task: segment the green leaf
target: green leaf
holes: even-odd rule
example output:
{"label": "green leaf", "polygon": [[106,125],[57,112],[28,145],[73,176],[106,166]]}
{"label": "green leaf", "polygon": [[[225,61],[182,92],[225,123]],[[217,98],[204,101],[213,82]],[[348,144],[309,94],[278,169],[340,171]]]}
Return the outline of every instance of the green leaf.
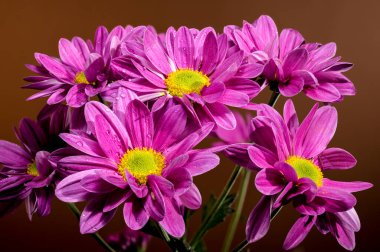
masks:
{"label": "green leaf", "polygon": [[[229,194],[223,202],[218,210],[210,221],[207,227],[207,231],[208,230],[216,226],[224,221],[226,217],[234,212],[234,210],[231,206],[236,196],[235,194]],[[216,197],[213,195],[211,195],[210,198],[203,208],[202,221],[208,216],[211,210],[214,206],[216,201]]]}

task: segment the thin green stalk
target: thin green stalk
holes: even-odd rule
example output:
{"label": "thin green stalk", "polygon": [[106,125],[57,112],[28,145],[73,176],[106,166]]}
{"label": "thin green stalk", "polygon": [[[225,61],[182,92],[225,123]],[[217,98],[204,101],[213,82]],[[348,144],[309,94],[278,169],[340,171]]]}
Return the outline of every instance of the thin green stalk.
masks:
{"label": "thin green stalk", "polygon": [[269,106],[274,107],[279,97],[280,97],[280,93],[277,91],[273,91],[270,99],[268,103]]}
{"label": "thin green stalk", "polygon": [[[228,227],[229,232],[226,237],[223,248],[223,252],[225,252],[229,251],[231,244],[235,234],[238,223],[240,219],[241,214],[245,199],[248,186],[250,173],[246,173],[248,174],[245,174],[244,180],[241,184],[241,188],[239,188],[240,194],[237,205],[237,209],[230,224],[229,229]],[[274,107],[280,96],[280,93],[277,91],[273,91],[271,95],[270,99],[268,103],[269,106]],[[244,241],[238,245],[237,249],[244,249],[244,247],[248,245],[248,242]],[[276,214],[277,214],[279,210],[278,210],[272,218],[274,218]]]}
{"label": "thin green stalk", "polygon": [[[90,235],[107,251],[112,252],[117,252],[101,237],[98,233],[94,233]],[[68,203],[68,205],[70,209],[77,218],[79,220],[81,213],[79,209],[78,209],[74,203]]]}
{"label": "thin green stalk", "polygon": [[251,174],[248,170],[244,169],[242,175],[242,180],[240,184],[240,187],[238,191],[239,193],[236,210],[234,216],[233,216],[228,228],[228,232],[224,241],[223,247],[223,252],[227,252],[230,250],[231,244],[235,235],[237,228],[240,219],[244,204],[250,179]]}
{"label": "thin green stalk", "polygon": [[244,240],[240,243],[239,244],[236,248],[233,248],[235,249],[231,252],[238,252],[243,251],[244,248],[248,245],[248,241],[247,240]]}
{"label": "thin green stalk", "polygon": [[238,176],[243,168],[239,166],[236,166],[226,185],[223,190],[218,199],[215,203],[212,209],[208,215],[207,215],[200,228],[191,241],[190,244],[192,248],[196,247],[196,246],[200,241],[207,231],[208,230],[208,226],[215,214],[219,209],[223,202],[225,200],[232,188],[237,179]]}
{"label": "thin green stalk", "polygon": [[161,235],[164,240],[170,245],[171,241],[171,239],[168,233],[158,224],[156,224]]}

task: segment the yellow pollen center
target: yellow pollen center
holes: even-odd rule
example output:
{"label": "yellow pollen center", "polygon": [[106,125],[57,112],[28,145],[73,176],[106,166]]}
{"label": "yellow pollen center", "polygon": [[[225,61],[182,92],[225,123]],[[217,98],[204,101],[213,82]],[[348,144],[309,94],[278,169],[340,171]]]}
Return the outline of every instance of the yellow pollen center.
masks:
{"label": "yellow pollen center", "polygon": [[308,178],[312,180],[317,186],[318,187],[322,186],[323,173],[322,172],[320,168],[311,160],[300,157],[294,156],[290,156],[286,161],[286,163],[290,165],[294,169],[297,174],[298,178]]}
{"label": "yellow pollen center", "polygon": [[161,153],[157,152],[151,148],[142,148],[137,148],[129,150],[122,157],[118,166],[118,170],[125,180],[127,170],[131,175],[137,179],[140,184],[146,184],[148,175],[156,175],[160,176],[165,165],[165,158]]}
{"label": "yellow pollen center", "polygon": [[35,163],[32,163],[28,165],[27,168],[27,174],[31,175],[32,176],[39,176],[39,173]]}
{"label": "yellow pollen center", "polygon": [[199,94],[205,86],[210,86],[210,82],[209,78],[200,71],[193,70],[189,69],[180,69],[169,74],[165,81],[168,91],[172,96],[176,96],[181,97],[185,94],[195,93]]}
{"label": "yellow pollen center", "polygon": [[90,84],[85,75],[84,71],[80,71],[82,72],[78,72],[75,77],[74,82],[78,84]]}

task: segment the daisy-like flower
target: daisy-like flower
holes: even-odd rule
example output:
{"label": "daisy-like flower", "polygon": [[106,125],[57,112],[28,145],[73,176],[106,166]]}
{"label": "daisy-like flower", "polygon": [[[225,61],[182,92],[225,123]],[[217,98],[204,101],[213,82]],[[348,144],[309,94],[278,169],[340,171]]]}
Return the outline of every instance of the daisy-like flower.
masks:
{"label": "daisy-like flower", "polygon": [[25,201],[28,216],[31,220],[34,213],[36,213],[40,216],[45,216],[49,214],[51,210],[51,201],[54,195],[54,188],[59,177],[49,159],[50,153],[47,151],[52,151],[63,146],[62,141],[57,139],[58,133],[63,132],[67,130],[66,117],[67,108],[58,104],[57,106],[47,106],[42,110],[47,117],[43,117],[40,113],[38,123],[28,118],[21,120],[19,128],[16,134],[21,143],[20,146],[11,142],[0,140],[0,163],[3,167],[0,171],[0,216],[10,212],[24,201]]}
{"label": "daisy-like flower", "polygon": [[58,184],[56,191],[57,198],[65,202],[73,202],[86,201],[87,205],[80,218],[80,233],[89,233],[96,232],[110,221],[115,213],[118,206],[123,206],[124,219],[128,227],[134,230],[139,230],[147,223],[150,218],[158,222],[171,236],[180,237],[184,234],[185,226],[182,214],[184,207],[195,209],[199,208],[201,204],[201,196],[197,188],[193,183],[192,177],[203,173],[215,167],[219,162],[218,156],[206,150],[193,150],[193,147],[208,135],[214,125],[208,124],[190,134],[186,128],[187,118],[186,113],[182,106],[178,105],[152,113],[141,101],[126,99],[127,94],[121,93],[113,105],[113,111],[101,103],[92,101],[85,105],[85,115],[92,137],[84,134],[62,134],[62,139],[85,154],[65,158],[60,161],[61,169],[76,171]]}
{"label": "daisy-like flower", "polygon": [[263,15],[252,24],[245,22],[241,29],[233,26],[227,26],[224,31],[236,45],[247,54],[263,64],[263,69],[261,77],[265,78],[265,85],[269,85],[272,90],[278,90],[283,95],[287,97],[291,97],[303,91],[305,95],[314,100],[325,102],[334,102],[342,100],[344,95],[355,95],[355,89],[351,81],[341,73],[348,70],[352,67],[352,63],[340,62],[341,57],[335,57],[336,49],[335,43],[330,43],[323,46],[316,43],[304,44],[304,38],[299,32],[293,29],[285,29],[278,35],[277,27],[272,19],[268,16]]}
{"label": "daisy-like flower", "polygon": [[116,251],[121,252],[131,252],[146,251],[147,246],[151,237],[151,236],[147,234],[140,231],[136,231],[126,227],[121,231],[110,235],[107,239],[107,241]]}
{"label": "daisy-like flower", "polygon": [[340,62],[341,57],[335,56],[336,52],[336,43],[330,43],[323,45],[316,43],[311,43],[303,46],[308,52],[308,59],[304,67],[306,71],[307,75],[311,77],[309,80],[305,79],[304,91],[307,96],[317,101],[332,102],[337,102],[343,100],[344,96],[352,96],[356,94],[356,89],[354,85],[347,77],[343,75],[343,72],[350,70],[354,64],[347,62]]}
{"label": "daisy-like flower", "polygon": [[194,120],[200,124],[207,122],[214,122],[219,126],[226,129],[233,129],[237,124],[233,114],[227,106],[241,107],[247,105],[251,98],[255,97],[261,89],[255,81],[249,79],[258,76],[257,64],[249,62],[243,63],[243,52],[234,47],[230,49],[226,35],[217,35],[213,28],[207,28],[199,30],[182,27],[177,30],[170,28],[160,38],[153,29],[147,28],[142,41],[126,44],[125,47],[128,52],[124,57],[113,62],[114,68],[125,71],[133,72],[133,78],[118,83],[136,92],[142,101],[154,100],[153,111],[159,109],[169,100],[174,100],[176,104],[184,105]]}
{"label": "daisy-like flower", "polygon": [[30,100],[42,97],[48,97],[47,104],[57,104],[65,100],[70,107],[79,107],[86,103],[91,98],[103,92],[108,82],[113,80],[112,74],[109,68],[111,60],[120,55],[120,43],[133,33],[133,28],[129,26],[125,28],[120,26],[115,27],[110,33],[105,27],[100,26],[96,31],[93,45],[91,41],[85,42],[81,37],[74,37],[71,41],[66,39],[59,39],[59,59],[40,53],[35,53],[35,58],[40,66],[28,65],[26,66],[38,75],[25,78],[30,83],[24,87],[41,91],[28,98]]}
{"label": "daisy-like flower", "polygon": [[[348,152],[339,148],[326,148],[334,134],[337,126],[337,112],[334,107],[326,106],[319,108],[315,105],[300,125],[292,101],[288,100],[284,106],[284,118],[274,109],[267,105],[257,105],[257,116],[252,121],[252,128],[251,137],[254,143],[248,147],[248,153],[251,160],[260,169],[255,180],[256,187],[264,196],[250,215],[246,229],[247,239],[250,243],[256,241],[265,235],[269,228],[271,212],[292,201],[296,210],[303,215],[301,221],[308,224],[301,226],[305,229],[297,234],[308,232],[308,225],[312,226],[320,215],[334,216],[341,212],[349,211],[356,205],[356,199],[352,193],[370,188],[372,184],[364,182],[340,182],[329,179],[324,176],[324,172],[333,169],[348,169],[355,166],[357,160]],[[285,241],[285,248],[289,249],[300,243],[305,236],[293,237],[293,242]],[[336,230],[331,233],[336,234]],[[300,223],[296,224],[301,227]]]}

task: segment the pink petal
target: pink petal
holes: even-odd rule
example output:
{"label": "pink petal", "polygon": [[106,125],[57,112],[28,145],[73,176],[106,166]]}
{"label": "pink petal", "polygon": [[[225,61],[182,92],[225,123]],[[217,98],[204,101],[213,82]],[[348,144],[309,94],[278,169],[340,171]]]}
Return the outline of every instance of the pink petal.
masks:
{"label": "pink petal", "polygon": [[283,246],[284,249],[289,250],[294,248],[300,244],[305,238],[310,231],[312,227],[313,227],[316,220],[317,216],[303,216],[298,219],[289,231],[285,239]]}
{"label": "pink petal", "polygon": [[194,40],[193,36],[190,31],[187,27],[182,26],[177,31],[174,43],[174,52],[175,62],[178,68],[182,69],[187,68],[193,68],[194,60]]}
{"label": "pink petal", "polygon": [[211,73],[215,68],[217,64],[218,60],[218,46],[216,37],[214,33],[213,32],[209,32],[206,37],[204,42],[203,49],[202,62],[201,69],[200,69],[203,73],[207,75]]}
{"label": "pink petal", "polygon": [[273,201],[271,196],[263,196],[252,211],[249,216],[246,227],[246,238],[249,244],[257,241],[264,237],[268,231],[270,226],[272,203]]}
{"label": "pink petal", "polygon": [[338,148],[330,148],[323,151],[322,152],[318,157],[318,163],[321,168],[325,170],[332,169],[348,169],[353,168],[356,164],[357,162],[354,156],[345,150]]}
{"label": "pink petal", "polygon": [[159,151],[164,149],[176,142],[183,132],[185,128],[187,120],[186,113],[181,105],[177,105],[168,109],[159,119],[155,121],[156,125],[155,126],[155,133],[153,143],[154,148]]}
{"label": "pink petal", "polygon": [[83,70],[85,67],[85,60],[72,43],[72,42],[66,39],[63,38],[59,40],[59,51],[60,57],[64,63],[73,67],[77,70],[75,71]]}
{"label": "pink petal", "polygon": [[284,59],[287,54],[300,46],[304,41],[304,39],[302,35],[297,31],[293,29],[283,29],[280,35],[280,42],[279,40],[280,46],[280,56],[279,54],[280,59]]}
{"label": "pink petal", "polygon": [[290,134],[293,139],[299,126],[298,116],[293,103],[291,99],[288,99],[285,104],[283,110],[284,120],[286,124],[289,129]]}
{"label": "pink petal", "polygon": [[141,101],[137,100],[133,100],[128,104],[127,111],[128,116],[125,123],[128,132],[132,143],[133,147],[151,147],[153,139],[153,119],[151,114],[149,110]]}
{"label": "pink petal", "polygon": [[127,200],[127,201],[124,205],[123,210],[123,214],[125,222],[130,229],[135,230],[139,230],[148,222],[149,218],[149,216],[141,204],[136,198],[134,198]]}
{"label": "pink petal", "polygon": [[168,232],[168,233],[174,237],[179,238],[183,236],[185,231],[185,225],[182,214],[181,213],[177,204],[175,201],[168,198],[163,198],[165,199],[166,213],[164,219],[158,223]]}
{"label": "pink petal", "polygon": [[311,120],[307,118],[298,129],[295,140],[295,154],[303,157],[310,158],[316,157],[319,154],[325,149],[332,138],[335,132],[337,125],[337,112],[335,108],[330,106],[325,106],[320,108],[314,113],[314,109],[310,112],[312,116]]}
{"label": "pink petal", "polygon": [[218,102],[210,104],[207,104],[207,109],[210,115],[214,120],[217,125],[225,129],[230,130],[234,129],[236,126],[236,119],[233,114],[227,107],[222,104]]}
{"label": "pink petal", "polygon": [[171,72],[172,72],[172,70],[170,66],[169,59],[160,42],[158,38],[157,34],[149,29],[148,28],[145,32],[144,37],[144,50],[147,57],[154,66],[163,73],[167,75]]}

